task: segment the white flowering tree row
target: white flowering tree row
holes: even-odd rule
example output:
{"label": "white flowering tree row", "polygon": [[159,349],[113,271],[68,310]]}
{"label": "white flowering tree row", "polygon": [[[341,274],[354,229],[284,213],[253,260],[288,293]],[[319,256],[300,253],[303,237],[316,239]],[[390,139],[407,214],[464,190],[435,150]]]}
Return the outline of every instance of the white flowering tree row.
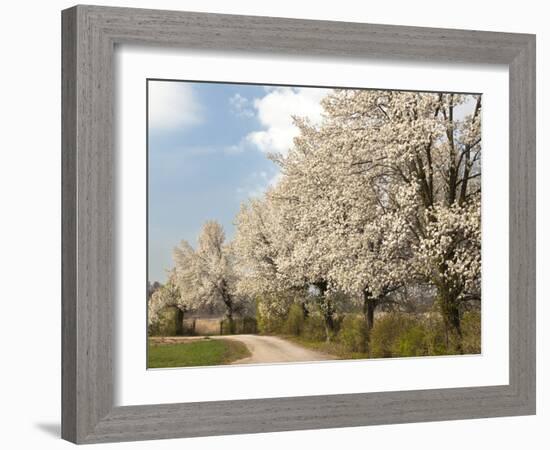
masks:
{"label": "white flowering tree row", "polygon": [[437,301],[448,332],[461,337],[460,308],[462,302],[480,299],[480,217],[481,97],[438,93],[423,93],[358,90],[338,90],[322,101],[325,115],[322,125],[314,126],[303,120],[295,119],[300,132],[287,156],[273,155],[273,159],[280,165],[282,176],[278,184],[262,198],[242,207],[237,219],[238,230],[235,242],[235,248],[244,267],[239,285],[247,293],[275,292],[312,284],[318,288],[326,322],[329,327],[334,309],[328,294],[339,291],[362,300],[368,329],[372,328],[375,309],[397,290],[411,283],[424,283],[435,288]]}
{"label": "white flowering tree row", "polygon": [[196,250],[184,241],[174,251],[175,266],[165,292],[158,293],[150,303],[150,317],[157,305],[171,303],[190,310],[211,301],[223,304],[230,320],[237,303],[261,295],[271,300],[268,308],[284,310],[292,292],[316,288],[316,298],[329,332],[333,327],[335,292],[342,293],[361,302],[369,332],[373,325],[375,310],[397,291],[413,284],[423,283],[434,288],[438,306],[448,332],[455,336],[456,350],[460,350],[462,303],[480,299],[480,256],[481,96],[452,94],[365,90],[335,90],[323,100],[324,120],[316,126],[303,119],[294,118],[300,132],[287,156],[270,155],[281,169],[281,180],[262,197],[243,204],[236,218],[237,232],[233,242],[225,243],[222,228],[215,221],[205,224]]}

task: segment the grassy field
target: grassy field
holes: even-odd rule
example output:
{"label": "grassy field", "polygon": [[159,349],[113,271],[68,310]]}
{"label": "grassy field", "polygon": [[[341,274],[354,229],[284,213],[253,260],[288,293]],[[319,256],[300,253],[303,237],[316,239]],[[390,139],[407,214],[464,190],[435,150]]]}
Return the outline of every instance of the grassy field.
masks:
{"label": "grassy field", "polygon": [[247,348],[243,343],[237,341],[209,339],[205,339],[175,344],[156,344],[149,341],[148,350],[148,368],[184,367],[191,366],[207,366],[228,364],[251,355]]}

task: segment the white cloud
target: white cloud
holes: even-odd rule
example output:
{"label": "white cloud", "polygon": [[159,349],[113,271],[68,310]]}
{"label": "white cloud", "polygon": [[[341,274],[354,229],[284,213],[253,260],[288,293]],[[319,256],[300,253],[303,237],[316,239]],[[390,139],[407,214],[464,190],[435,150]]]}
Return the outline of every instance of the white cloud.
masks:
{"label": "white cloud", "polygon": [[329,93],[329,89],[309,88],[278,87],[266,90],[267,95],[254,101],[254,107],[257,111],[259,120],[265,129],[252,132],[247,135],[246,140],[254,145],[264,153],[275,152],[286,154],[292,145],[294,137],[299,133],[293,123],[292,116],[307,117],[314,123],[319,123],[322,118],[322,109],[320,103],[321,99]]}
{"label": "white cloud", "polygon": [[274,170],[269,173],[265,171],[255,171],[250,174],[245,181],[244,186],[237,188],[237,195],[241,198],[259,198],[263,196],[269,188],[274,187],[281,177],[281,173],[277,170]]}
{"label": "white cloud", "polygon": [[196,98],[191,85],[182,82],[160,81],[151,81],[149,84],[149,124],[151,128],[164,130],[178,128],[183,128],[195,125],[202,121],[202,108]]}
{"label": "white cloud", "polygon": [[250,118],[255,115],[254,111],[250,107],[250,102],[247,98],[243,96],[237,93],[228,99],[231,107],[231,111],[237,116]]}

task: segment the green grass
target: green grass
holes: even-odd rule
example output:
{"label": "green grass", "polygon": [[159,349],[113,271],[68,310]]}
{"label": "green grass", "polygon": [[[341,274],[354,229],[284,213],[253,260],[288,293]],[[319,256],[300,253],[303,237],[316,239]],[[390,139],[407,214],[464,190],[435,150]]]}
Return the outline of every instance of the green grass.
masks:
{"label": "green grass", "polygon": [[341,343],[334,341],[329,342],[309,340],[303,337],[291,336],[283,336],[287,339],[309,349],[325,353],[333,356],[339,359],[365,359],[369,357],[367,353],[347,351]]}
{"label": "green grass", "polygon": [[148,350],[148,368],[159,368],[201,366],[223,365],[251,356],[245,344],[237,341],[228,340],[204,339],[185,343],[171,344],[155,344],[149,341]]}

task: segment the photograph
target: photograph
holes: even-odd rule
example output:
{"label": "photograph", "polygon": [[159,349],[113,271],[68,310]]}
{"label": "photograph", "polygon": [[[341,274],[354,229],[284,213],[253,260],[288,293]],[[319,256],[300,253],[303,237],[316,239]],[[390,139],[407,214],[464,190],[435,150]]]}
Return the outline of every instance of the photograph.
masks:
{"label": "photograph", "polygon": [[550,332],[550,267],[550,186],[549,127],[550,29],[544,3],[526,0],[514,8],[469,0],[442,7],[441,2],[318,2],[234,0],[140,1],[105,0],[96,4],[33,0],[3,3],[1,84],[3,120],[2,211],[3,301],[2,440],[4,449],[67,450],[70,445],[92,445],[89,450],[179,450],[189,444],[196,450],[337,450],[342,446],[408,450],[550,450]]}
{"label": "photograph", "polygon": [[147,108],[147,369],[191,367],[481,354],[481,148],[482,94],[467,92],[408,91],[368,88],[300,86],[150,79],[146,82]]}

